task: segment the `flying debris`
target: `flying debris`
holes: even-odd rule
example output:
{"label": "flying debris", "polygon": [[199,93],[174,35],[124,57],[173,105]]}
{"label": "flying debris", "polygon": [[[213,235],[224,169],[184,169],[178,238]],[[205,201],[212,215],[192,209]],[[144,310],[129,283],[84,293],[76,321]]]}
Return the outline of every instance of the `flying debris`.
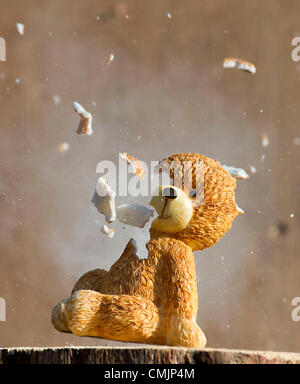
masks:
{"label": "flying debris", "polygon": [[120,157],[125,160],[126,160],[128,164],[132,167],[134,172],[140,179],[144,179],[145,177],[145,171],[140,161],[136,158],[127,154],[126,152],[122,152],[121,154],[120,152]]}
{"label": "flying debris", "polygon": [[86,135],[92,135],[93,132],[92,127],[92,117],[91,113],[87,112],[78,102],[74,101],[73,104],[73,108],[75,112],[79,115],[81,119],[77,130],[77,134]]}
{"label": "flying debris", "polygon": [[117,220],[116,218],[121,222],[125,224],[141,228],[143,228],[153,215],[154,214],[154,210],[143,205],[137,204],[126,204],[120,205],[116,207],[115,203],[116,193],[110,186],[105,178],[100,177],[97,182],[95,190],[92,201],[96,208],[99,213],[104,215],[106,223],[111,223]]}
{"label": "flying debris", "polygon": [[53,95],[53,101],[56,106],[60,104],[61,102],[61,97],[58,95]]}
{"label": "flying debris", "polygon": [[255,65],[251,63],[238,58],[225,58],[223,62],[223,68],[226,69],[230,68],[234,68],[255,74],[256,72],[256,67]]}
{"label": "flying debris", "polygon": [[153,215],[154,214],[154,210],[142,205],[138,204],[122,204],[124,205],[120,205],[116,208],[118,220],[125,224],[137,227],[143,228],[145,225]]}
{"label": "flying debris", "polygon": [[295,137],[294,140],[294,145],[298,146],[299,144],[300,146],[300,137]]}
{"label": "flying debris", "polygon": [[106,222],[108,223],[115,222],[116,218],[115,198],[116,194],[109,185],[106,179],[102,177],[100,177],[97,182],[94,194],[92,200],[92,202],[95,206],[100,214],[104,214]]}
{"label": "flying debris", "polygon": [[115,234],[115,233],[114,229],[109,227],[105,224],[101,227],[102,234],[103,233],[109,237],[109,238],[113,238]]}
{"label": "flying debris", "polygon": [[61,143],[57,146],[57,151],[61,153],[63,153],[67,152],[70,148],[70,147],[69,143],[65,142]]}
{"label": "flying debris", "polygon": [[230,166],[222,165],[221,165],[229,174],[237,179],[248,179],[249,177],[249,176],[246,171],[242,168],[238,168]]}
{"label": "flying debris", "polygon": [[16,22],[16,27],[18,32],[20,35],[24,35],[24,31],[25,27],[24,24],[18,22],[17,24]]}
{"label": "flying debris", "polygon": [[110,54],[108,61],[108,65],[109,64],[113,61],[114,61],[115,57],[114,54]]}
{"label": "flying debris", "polygon": [[265,133],[263,133],[262,138],[262,145],[264,148],[268,147],[269,143],[269,138],[267,134]]}

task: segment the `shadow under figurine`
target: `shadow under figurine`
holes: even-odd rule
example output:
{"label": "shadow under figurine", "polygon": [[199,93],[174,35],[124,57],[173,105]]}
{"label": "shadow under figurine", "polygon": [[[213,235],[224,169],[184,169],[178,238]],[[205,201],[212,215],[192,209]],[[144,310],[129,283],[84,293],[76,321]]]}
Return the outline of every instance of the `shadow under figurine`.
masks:
{"label": "shadow under figurine", "polygon": [[[159,196],[154,196],[151,203],[159,215],[153,222],[150,231],[150,240],[147,244],[148,258],[140,260],[136,255],[135,241],[130,240],[119,260],[113,264],[109,271],[98,269],[85,273],[74,286],[71,297],[58,303],[52,311],[52,323],[57,330],[72,333],[79,336],[92,336],[120,341],[203,348],[206,344],[206,338],[196,322],[198,303],[196,272],[193,251],[201,250],[213,245],[230,229],[233,219],[242,212],[235,203],[235,195],[236,181],[218,162],[199,154],[189,153],[185,154],[175,154],[164,160],[169,163],[176,161],[183,165],[187,161],[192,162],[192,181],[190,186],[185,186],[183,181],[181,189],[174,186],[161,186]],[[191,189],[196,188],[196,165],[199,161],[203,164],[204,192],[203,201],[200,205],[194,204]]]}

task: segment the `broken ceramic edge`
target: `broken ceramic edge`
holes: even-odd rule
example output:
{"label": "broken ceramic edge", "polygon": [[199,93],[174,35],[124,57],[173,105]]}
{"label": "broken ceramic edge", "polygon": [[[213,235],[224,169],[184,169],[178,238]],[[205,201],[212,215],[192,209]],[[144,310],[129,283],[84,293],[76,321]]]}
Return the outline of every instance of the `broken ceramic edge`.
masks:
{"label": "broken ceramic edge", "polygon": [[249,177],[249,176],[246,171],[242,168],[238,168],[231,166],[227,166],[223,164],[220,165],[229,173],[229,174],[237,179],[248,179]]}
{"label": "broken ceramic edge", "polygon": [[125,224],[141,228],[143,228],[153,215],[154,213],[154,209],[145,206],[137,203],[133,204],[123,204],[116,207],[115,202],[116,193],[110,186],[105,178],[99,176],[96,186],[94,194],[92,198],[92,202],[95,206],[100,214],[104,214],[106,222],[109,223],[114,222],[117,217],[119,221]]}
{"label": "broken ceramic edge", "polygon": [[151,208],[146,207],[146,206],[135,203],[136,204],[123,204],[116,207],[116,211],[118,220],[123,223],[129,225],[141,228],[143,228],[153,215],[155,211]]}
{"label": "broken ceramic edge", "polygon": [[140,260],[144,260],[148,258],[148,255],[147,255],[144,257],[141,256],[138,252],[138,248],[136,240],[135,240],[132,238],[131,237],[130,242],[135,249],[134,250],[134,256],[135,256]]}
{"label": "broken ceramic edge", "polygon": [[243,214],[246,212],[236,204],[236,207],[239,214]]}

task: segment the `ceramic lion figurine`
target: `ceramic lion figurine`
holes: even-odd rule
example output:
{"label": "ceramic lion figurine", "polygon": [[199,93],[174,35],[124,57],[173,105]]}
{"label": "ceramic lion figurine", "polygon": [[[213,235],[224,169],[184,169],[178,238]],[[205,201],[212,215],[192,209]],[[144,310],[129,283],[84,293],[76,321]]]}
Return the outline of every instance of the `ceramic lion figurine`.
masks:
{"label": "ceramic lion figurine", "polygon": [[[72,333],[79,336],[91,336],[120,341],[203,348],[206,344],[206,338],[196,322],[198,303],[196,272],[193,251],[202,250],[215,244],[230,228],[235,217],[241,212],[235,202],[236,181],[218,162],[199,154],[189,153],[185,154],[175,154],[165,159],[165,163],[192,164],[191,171],[191,182],[179,188],[174,185],[160,186],[158,195],[154,196],[150,204],[156,209],[158,216],[152,223],[150,231],[150,240],[146,245],[148,252],[148,258],[140,260],[137,256],[134,241],[130,240],[119,260],[113,264],[109,271],[98,269],[85,273],[74,286],[71,297],[58,303],[52,311],[52,323],[57,330]],[[196,172],[199,161],[202,165],[204,194],[201,204],[195,204]],[[175,174],[171,168],[170,174],[172,181],[176,179]]]}

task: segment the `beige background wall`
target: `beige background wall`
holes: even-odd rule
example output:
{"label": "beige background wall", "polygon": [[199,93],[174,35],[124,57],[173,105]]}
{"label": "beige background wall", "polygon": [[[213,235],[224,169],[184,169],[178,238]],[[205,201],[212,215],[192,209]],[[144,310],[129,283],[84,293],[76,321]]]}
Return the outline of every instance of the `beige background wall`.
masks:
{"label": "beige background wall", "polygon": [[[248,180],[238,182],[237,202],[247,213],[236,219],[231,231],[213,248],[196,254],[199,286],[199,323],[207,335],[209,346],[219,347],[300,351],[300,324],[291,320],[291,298],[300,295],[300,269],[299,238],[300,146],[294,145],[294,138],[299,137],[300,65],[291,60],[291,39],[300,33],[300,0],[266,0],[262,1],[214,0],[109,1],[105,0],[0,1],[0,33],[7,43],[7,63],[0,62],[0,294],[7,302],[7,322],[0,322],[0,346],[89,345],[118,344],[110,341],[82,338],[57,333],[50,324],[51,307],[68,295],[77,277],[85,271],[97,267],[108,268],[120,255],[129,238],[134,236],[142,246],[148,238],[148,231],[119,226],[114,240],[103,237],[99,230],[102,220],[91,208],[90,200],[96,179],[96,164],[102,159],[117,160],[119,151],[133,153],[143,161],[158,160],[172,152],[199,152],[227,164],[244,167],[255,166],[258,171]],[[82,103],[94,116],[94,136],[81,138],[74,133],[78,119],[72,110],[72,100]],[[255,76],[238,71],[223,71],[222,60],[228,56],[241,57],[255,63],[258,69]],[[61,141],[69,142],[72,149],[62,157],[55,149]],[[271,142],[266,149],[261,146],[261,134],[268,133]],[[19,21],[25,24],[25,36],[18,35],[15,25]],[[55,106],[52,95],[61,96],[61,103]],[[108,57],[112,52],[116,59],[107,66]]]}

